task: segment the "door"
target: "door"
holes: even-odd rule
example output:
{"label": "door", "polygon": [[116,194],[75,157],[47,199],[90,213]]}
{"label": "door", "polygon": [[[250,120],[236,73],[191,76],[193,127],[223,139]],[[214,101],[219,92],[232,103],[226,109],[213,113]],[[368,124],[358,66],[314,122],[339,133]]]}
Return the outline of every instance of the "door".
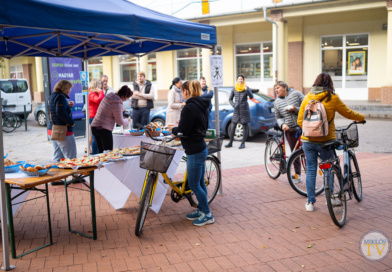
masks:
{"label": "door", "polygon": [[30,113],[32,111],[31,106],[31,96],[29,88],[26,80],[16,80],[18,81],[13,81],[15,82],[15,86],[14,87],[16,91],[17,99],[17,103],[16,112],[23,114],[24,112],[24,106],[26,106],[26,113]]}

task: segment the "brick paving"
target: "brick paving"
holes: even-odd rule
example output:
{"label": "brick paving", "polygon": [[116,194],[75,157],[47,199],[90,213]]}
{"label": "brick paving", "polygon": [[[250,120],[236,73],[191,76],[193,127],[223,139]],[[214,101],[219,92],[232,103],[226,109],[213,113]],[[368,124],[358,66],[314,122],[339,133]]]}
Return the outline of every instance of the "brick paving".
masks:
{"label": "brick paving", "polygon": [[[223,195],[217,196],[211,206],[216,220],[215,224],[197,228],[189,221],[185,219],[185,214],[192,211],[186,200],[179,203],[173,203],[168,195],[159,214],[149,211],[143,231],[143,235],[139,238],[134,235],[134,228],[138,206],[137,199],[133,194],[124,208],[116,211],[96,192],[96,200],[98,240],[94,241],[68,233],[64,188],[60,186],[52,187],[50,193],[51,211],[54,245],[38,251],[17,260],[10,261],[18,267],[13,271],[198,271],[365,271],[392,271],[392,253],[381,262],[369,262],[360,255],[358,248],[359,239],[367,231],[375,229],[383,231],[392,239],[392,180],[389,170],[392,165],[392,156],[387,154],[358,153],[358,159],[362,173],[364,197],[360,204],[353,200],[348,202],[348,214],[346,224],[341,230],[332,223],[323,195],[319,196],[314,213],[306,213],[304,206],[307,199],[293,192],[284,175],[275,180],[268,178],[263,165],[223,170]],[[24,203],[15,216],[16,241],[18,254],[35,246],[48,242],[46,212],[43,198]],[[91,233],[90,218],[90,206],[88,193],[72,189],[70,193],[72,229]],[[28,198],[36,197],[36,192],[32,192]]]}

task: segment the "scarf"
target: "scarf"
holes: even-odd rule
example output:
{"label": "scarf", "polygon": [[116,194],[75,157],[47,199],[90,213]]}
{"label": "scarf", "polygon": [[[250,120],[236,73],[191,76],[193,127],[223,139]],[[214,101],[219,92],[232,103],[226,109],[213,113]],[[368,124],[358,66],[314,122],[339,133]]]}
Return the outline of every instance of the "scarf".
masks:
{"label": "scarf", "polygon": [[243,84],[239,85],[241,84],[236,83],[235,88],[236,91],[239,92],[243,92],[245,89],[244,84],[246,83],[244,82]]}
{"label": "scarf", "polygon": [[175,86],[173,86],[175,91],[178,93],[179,93],[180,97],[180,101],[181,103],[185,101],[184,100],[181,93],[181,89],[180,89]]}

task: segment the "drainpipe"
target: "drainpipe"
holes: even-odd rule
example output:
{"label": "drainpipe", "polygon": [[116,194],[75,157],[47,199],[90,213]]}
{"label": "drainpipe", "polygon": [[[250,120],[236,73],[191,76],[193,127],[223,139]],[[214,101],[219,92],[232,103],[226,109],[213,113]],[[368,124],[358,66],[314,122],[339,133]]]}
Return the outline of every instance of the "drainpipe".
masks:
{"label": "drainpipe", "polygon": [[276,22],[267,18],[267,8],[265,7],[263,7],[264,19],[274,25],[273,30],[273,70],[273,82],[277,82],[278,75],[277,68],[277,61],[278,57],[277,52],[277,34],[278,27]]}

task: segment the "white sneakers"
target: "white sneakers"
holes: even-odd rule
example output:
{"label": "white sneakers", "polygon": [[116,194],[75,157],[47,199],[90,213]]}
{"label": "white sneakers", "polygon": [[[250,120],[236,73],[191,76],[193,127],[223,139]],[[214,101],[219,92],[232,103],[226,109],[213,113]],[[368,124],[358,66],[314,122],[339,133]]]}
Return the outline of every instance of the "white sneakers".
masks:
{"label": "white sneakers", "polygon": [[[342,206],[342,204],[341,200],[337,198],[333,198],[332,200],[331,198],[331,203],[333,207]],[[325,205],[327,205],[327,201],[326,200]]]}
{"label": "white sneakers", "polygon": [[300,174],[299,176],[297,173],[297,178],[294,177],[296,176],[292,176],[293,182],[296,184],[302,182],[302,178]]}
{"label": "white sneakers", "polygon": [[306,210],[306,211],[311,212],[315,211],[314,210],[314,203],[310,202],[307,202],[305,206]]}

